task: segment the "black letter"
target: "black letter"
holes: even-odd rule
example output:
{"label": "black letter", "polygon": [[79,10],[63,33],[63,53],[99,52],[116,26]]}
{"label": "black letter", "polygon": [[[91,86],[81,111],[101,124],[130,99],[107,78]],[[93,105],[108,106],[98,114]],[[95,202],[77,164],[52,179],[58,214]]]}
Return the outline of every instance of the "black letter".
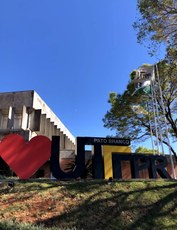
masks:
{"label": "black letter", "polygon": [[136,154],[133,156],[132,171],[132,178],[140,178],[139,171],[145,169],[149,169],[150,164],[148,156],[141,154]]}
{"label": "black letter", "polygon": [[[113,174],[113,178],[117,179],[121,179],[122,177],[121,162],[122,161],[130,161],[130,164],[132,165],[132,155],[130,154],[124,154],[112,153],[112,160]],[[131,166],[131,170],[132,170],[132,166]]]}
{"label": "black letter", "polygon": [[60,137],[58,136],[53,136],[52,139],[51,154],[51,158],[50,160],[51,164],[51,168],[52,174],[55,178],[59,179],[63,179],[76,178],[80,177],[84,174],[85,170],[85,152],[84,145],[80,139],[78,137],[77,140],[77,154],[75,162],[76,166],[74,170],[71,172],[66,173],[61,170],[59,162],[60,156]]}
{"label": "black letter", "polygon": [[95,144],[94,147],[94,155],[92,159],[92,171],[93,177],[99,179],[97,178],[101,179],[104,178],[104,163],[102,155],[102,152],[101,145]]}
{"label": "black letter", "polygon": [[166,178],[170,179],[171,178],[169,174],[165,168],[166,168],[168,164],[167,159],[163,156],[156,155],[154,156],[150,156],[151,165],[150,172],[150,177],[156,179],[158,178],[157,173],[157,171],[161,178]]}

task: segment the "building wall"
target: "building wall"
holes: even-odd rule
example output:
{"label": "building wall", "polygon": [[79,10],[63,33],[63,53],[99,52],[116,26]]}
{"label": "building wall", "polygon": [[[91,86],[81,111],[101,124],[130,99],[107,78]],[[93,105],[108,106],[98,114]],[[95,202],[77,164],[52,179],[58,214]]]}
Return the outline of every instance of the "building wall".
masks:
{"label": "building wall", "polygon": [[54,134],[60,136],[60,145],[62,150],[66,149],[71,150],[75,150],[75,138],[66,127],[41,98],[35,91],[32,90],[28,91],[12,92],[4,93],[0,93],[0,141],[6,135],[12,133],[17,133],[23,136],[27,142],[28,140],[37,135],[43,135],[48,137],[51,139]]}
{"label": "building wall", "polygon": [[[25,140],[28,141],[32,138],[38,135],[43,135],[52,140],[52,136],[60,136],[60,151],[67,151],[71,152],[75,151],[75,138],[57,116],[53,112],[49,107],[42,99],[34,90],[25,91],[11,92],[0,93],[0,142],[6,135],[13,134],[18,134],[24,137]],[[44,171],[44,177],[50,177],[50,170],[49,161],[38,170],[34,176],[40,176]],[[1,164],[1,168],[7,168],[6,164],[2,159]],[[11,173],[10,169],[8,173]]]}

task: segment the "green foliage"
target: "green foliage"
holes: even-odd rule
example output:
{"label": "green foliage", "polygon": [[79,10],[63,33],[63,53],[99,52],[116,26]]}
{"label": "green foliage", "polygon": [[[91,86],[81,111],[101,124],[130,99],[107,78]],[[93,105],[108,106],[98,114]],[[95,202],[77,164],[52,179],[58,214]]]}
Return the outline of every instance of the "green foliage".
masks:
{"label": "green foliage", "polygon": [[165,44],[168,48],[177,50],[177,9],[176,0],[143,0],[139,0],[137,4],[137,7],[140,13],[140,16],[136,21],[133,26],[137,32],[137,37],[139,42],[142,43],[143,41],[150,40],[151,42],[149,48],[153,54],[153,49],[156,48],[159,43],[161,43]]}
{"label": "green foliage", "polygon": [[131,81],[132,80],[134,80],[136,76],[136,70],[133,70],[130,74]]}
{"label": "green foliage", "polygon": [[[141,146],[139,147],[135,150],[135,153],[142,153],[149,154],[153,154],[153,150],[151,149],[149,149]],[[157,150],[155,150],[155,153],[157,153]]]}
{"label": "green foliage", "polygon": [[[155,131],[154,122],[153,110],[152,108],[151,97],[146,95],[139,93],[132,95],[135,89],[134,84],[130,81],[127,86],[127,89],[121,94],[111,93],[108,101],[111,107],[109,111],[108,110],[103,119],[104,126],[112,130],[116,130],[116,136],[120,137],[131,138],[132,141],[144,141],[150,137],[150,125],[149,118],[153,126],[153,135],[156,135]],[[165,109],[165,114],[169,128],[170,135],[173,139],[173,141],[177,141],[177,86],[177,79],[176,75],[177,71],[177,65],[174,63],[168,64],[164,61],[158,63],[158,69],[160,79],[160,83],[162,90]],[[159,127],[161,127],[161,131],[163,136],[163,142],[167,145],[167,139],[165,131],[165,126],[162,106],[159,93],[159,88],[155,86],[155,92],[157,100],[157,104],[159,109]],[[135,105],[139,105],[142,106],[144,111],[148,111],[145,113],[137,113],[131,108]],[[176,157],[176,152],[171,145],[171,150]],[[157,82],[154,84],[158,86]]]}
{"label": "green foliage", "polygon": [[167,48],[166,60],[170,63],[172,64],[173,62],[174,66],[177,62],[177,49],[173,48],[169,48],[171,47]]}

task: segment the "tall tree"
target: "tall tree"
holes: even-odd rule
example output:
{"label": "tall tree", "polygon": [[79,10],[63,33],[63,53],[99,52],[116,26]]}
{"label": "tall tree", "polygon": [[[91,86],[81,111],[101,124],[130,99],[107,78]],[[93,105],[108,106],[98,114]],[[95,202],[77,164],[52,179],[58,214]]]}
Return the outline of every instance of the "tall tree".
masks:
{"label": "tall tree", "polygon": [[152,154],[153,152],[153,150],[151,149],[149,149],[145,147],[139,146],[135,151],[135,153],[139,153]]}
{"label": "tall tree", "polygon": [[[150,137],[150,131],[153,130],[153,135],[160,139],[168,146],[168,141],[165,130],[164,116],[162,102],[160,96],[158,87],[154,87],[155,92],[157,100],[157,104],[159,112],[159,127],[163,137],[157,136],[155,130],[152,106],[154,106],[154,103],[151,103],[151,96],[142,94],[138,92],[134,94],[135,87],[131,80],[128,82],[127,88],[123,94],[118,94],[114,92],[110,93],[109,97],[110,109],[105,115],[103,120],[104,126],[112,130],[116,130],[116,135],[120,137],[120,136],[130,138],[134,141],[143,141]],[[164,61],[158,63],[158,68],[160,75],[160,83],[162,91],[165,110],[165,115],[169,129],[169,133],[173,141],[177,141],[177,79],[176,75],[177,69],[177,65],[173,64],[168,64]],[[171,144],[171,150],[176,158],[176,153]],[[154,124],[151,130],[150,124]],[[156,80],[154,84],[159,85]],[[131,76],[132,79],[132,73]]]}
{"label": "tall tree", "polygon": [[[177,1],[175,0],[138,0],[137,7],[140,13],[140,17],[138,18],[134,24],[134,27],[137,31],[137,37],[139,42],[142,43],[143,41],[148,39],[148,40],[152,42],[149,46],[150,49],[153,53],[152,47],[155,48],[156,45],[160,43],[164,43],[168,50],[176,50],[177,48]],[[152,46],[152,43],[153,43],[154,46]]]}

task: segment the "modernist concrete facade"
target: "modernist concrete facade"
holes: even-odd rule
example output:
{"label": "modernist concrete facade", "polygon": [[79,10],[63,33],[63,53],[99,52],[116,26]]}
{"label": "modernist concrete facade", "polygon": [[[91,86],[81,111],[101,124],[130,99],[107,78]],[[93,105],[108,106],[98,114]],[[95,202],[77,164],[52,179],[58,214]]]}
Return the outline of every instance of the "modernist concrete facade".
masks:
{"label": "modernist concrete facade", "polygon": [[[53,135],[60,136],[60,146],[61,164],[63,164],[63,158],[65,159],[69,158],[74,155],[75,151],[75,138],[61,121],[54,113],[49,107],[42,99],[34,90],[25,91],[11,92],[0,93],[0,142],[3,138],[3,137],[9,134],[19,134],[23,136],[26,141],[28,141],[32,138],[38,135],[43,135],[51,139]],[[50,165],[48,160],[32,177],[50,177]],[[5,162],[4,163],[0,157],[0,174],[12,175],[8,167]]]}
{"label": "modernist concrete facade", "polygon": [[28,141],[33,137],[37,135],[42,135],[46,136],[50,138],[54,135],[60,135],[60,150],[75,150],[75,138],[60,120],[42,99],[33,89],[29,91],[11,92],[0,93],[0,140],[6,135],[12,133],[17,133],[22,135]]}

